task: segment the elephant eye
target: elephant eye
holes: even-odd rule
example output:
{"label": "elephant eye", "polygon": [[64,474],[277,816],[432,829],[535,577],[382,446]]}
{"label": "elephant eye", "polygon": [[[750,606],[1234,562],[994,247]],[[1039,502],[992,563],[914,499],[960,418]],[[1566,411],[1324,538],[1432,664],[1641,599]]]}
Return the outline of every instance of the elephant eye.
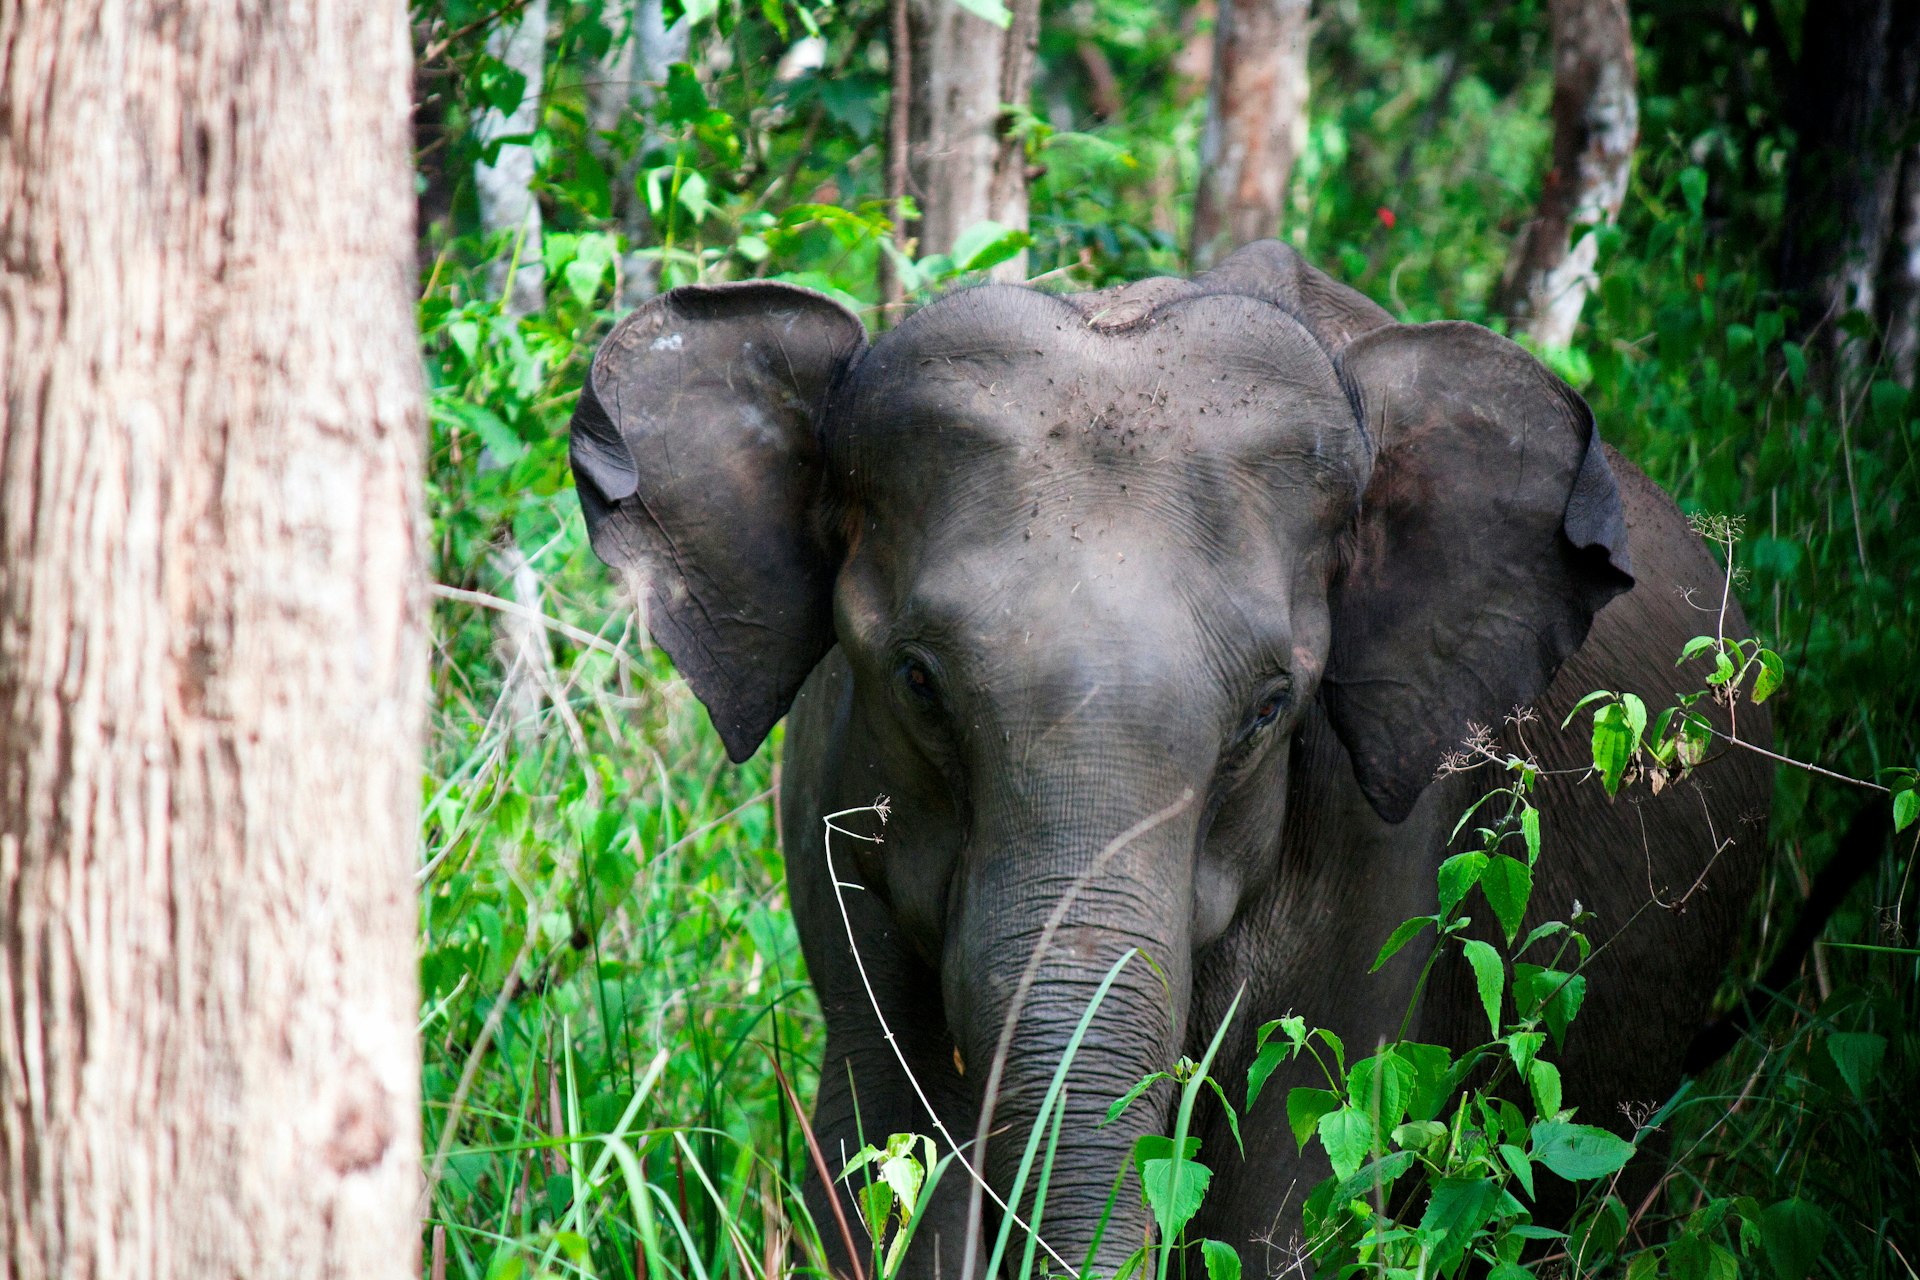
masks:
{"label": "elephant eye", "polygon": [[1245,732],[1249,734],[1259,731],[1275,723],[1286,709],[1290,700],[1288,692],[1284,689],[1275,689],[1268,692],[1254,708],[1251,712]]}
{"label": "elephant eye", "polygon": [[899,679],[907,692],[917,700],[930,705],[937,702],[939,694],[936,678],[927,663],[916,657],[908,656],[902,660],[898,670]]}

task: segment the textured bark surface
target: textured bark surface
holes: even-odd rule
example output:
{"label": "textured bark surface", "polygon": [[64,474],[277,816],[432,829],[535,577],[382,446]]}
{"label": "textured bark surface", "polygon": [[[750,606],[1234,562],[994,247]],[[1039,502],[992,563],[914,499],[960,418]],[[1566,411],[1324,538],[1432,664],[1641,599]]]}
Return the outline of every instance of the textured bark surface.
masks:
{"label": "textured bark surface", "polygon": [[412,308],[407,32],[400,0],[322,0],[283,8],[245,0],[68,0],[0,7],[0,382],[6,397],[0,424],[0,1275],[12,1280],[264,1276],[404,1277],[417,1272],[420,1178],[412,885],[425,661],[420,505],[421,393]]}
{"label": "textured bark surface", "polygon": [[[911,104],[909,184],[922,215],[918,228],[918,255],[950,252],[961,235],[980,222],[991,221],[1024,231],[1029,225],[1028,178],[1023,143],[1007,134],[1001,105],[1029,102],[1038,29],[1038,0],[1012,0],[1012,21],[1005,31],[963,9],[953,0],[909,0],[910,60],[914,92]],[[1024,252],[993,270],[995,279],[1025,279]]]}
{"label": "textured bark surface", "polygon": [[1239,246],[1279,234],[1292,173],[1307,140],[1309,0],[1222,0],[1216,21],[1207,122],[1203,137],[1192,228],[1191,255],[1194,270],[1206,268]]}
{"label": "textured bark surface", "polygon": [[1544,347],[1568,346],[1596,274],[1598,243],[1592,230],[1616,220],[1625,195],[1638,134],[1635,57],[1626,0],[1550,0],[1554,70],[1552,157],[1535,217],[1515,242],[1498,305],[1510,316],[1516,332],[1527,332]]}
{"label": "textured bark surface", "polygon": [[1900,241],[1908,228],[1902,201],[1902,158],[1899,148],[1920,115],[1920,5],[1910,0],[1835,0],[1804,23],[1802,53],[1795,69],[1790,114],[1799,138],[1788,179],[1787,223],[1782,247],[1781,284],[1802,300],[1802,326],[1823,331],[1840,370],[1852,367],[1868,354],[1832,322],[1855,308],[1876,320],[1893,348],[1902,313],[1912,306],[1901,285]]}

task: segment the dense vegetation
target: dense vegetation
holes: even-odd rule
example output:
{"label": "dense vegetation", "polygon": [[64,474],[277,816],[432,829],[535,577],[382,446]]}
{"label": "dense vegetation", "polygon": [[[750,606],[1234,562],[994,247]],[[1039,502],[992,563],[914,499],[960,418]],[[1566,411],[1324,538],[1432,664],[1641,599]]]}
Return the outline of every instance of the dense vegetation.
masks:
{"label": "dense vegetation", "polygon": [[[622,277],[644,264],[665,283],[766,276],[807,284],[871,308],[885,252],[886,8],[873,2],[688,5],[692,50],[647,111],[594,130],[591,91],[629,17],[617,0],[555,1],[534,150],[546,236],[513,270],[544,275],[545,305],[523,316],[504,308],[497,263],[517,248],[476,233],[477,113],[519,101],[519,77],[486,52],[493,0],[418,0],[423,325],[432,399],[431,509],[436,608],[432,743],[421,846],[421,969],[430,1178],[429,1247],[448,1275],[770,1276],[817,1256],[797,1187],[809,1155],[793,1096],[811,1097],[820,1044],[782,883],[772,804],[778,740],[737,770],[588,547],[567,475],[565,425],[592,349],[616,315]],[[1801,315],[1777,283],[1792,131],[1776,48],[1756,37],[1753,7],[1667,2],[1639,7],[1641,141],[1630,194],[1573,348],[1550,358],[1591,401],[1605,435],[1692,510],[1740,521],[1735,590],[1786,673],[1775,716],[1780,751],[1859,780],[1915,765],[1920,746],[1920,666],[1916,666],[1920,398],[1878,366],[1836,364],[1827,335],[1866,319]],[[1912,1275],[1920,1260],[1920,1137],[1910,1100],[1920,1082],[1920,958],[1910,917],[1918,827],[1892,838],[1884,794],[1783,766],[1773,816],[1773,858],[1728,998],[1755,982],[1835,857],[1870,866],[1791,985],[1758,999],[1753,1028],[1672,1112],[1674,1168],[1660,1203],[1636,1210],[1621,1256],[1687,1276],[1737,1264],[1758,1274]],[[1461,317],[1499,325],[1488,304],[1539,185],[1550,132],[1544,3],[1323,4],[1314,38],[1312,120],[1287,233],[1315,260],[1407,320]],[[1176,271],[1205,94],[1184,57],[1202,17],[1179,0],[1110,0],[1045,10],[1034,113],[1019,121],[1036,168],[1030,273],[1069,288]],[[510,541],[529,561],[554,628],[537,660],[502,643],[500,600],[519,599],[498,554]],[[1012,247],[990,235],[907,276],[922,296]],[[1797,1220],[1769,1237],[1725,1206],[1743,1195]],[[1715,1204],[1720,1215],[1691,1225],[1722,1251],[1650,1253]],[[645,199],[644,243],[621,244],[622,209]],[[1100,101],[1088,49],[1125,88],[1118,103]]]}

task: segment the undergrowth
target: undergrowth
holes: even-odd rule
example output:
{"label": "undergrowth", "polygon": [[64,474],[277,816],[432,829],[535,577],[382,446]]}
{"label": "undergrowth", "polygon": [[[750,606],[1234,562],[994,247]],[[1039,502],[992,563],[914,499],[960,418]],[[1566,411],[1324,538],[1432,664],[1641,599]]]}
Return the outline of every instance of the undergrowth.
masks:
{"label": "undergrowth", "polygon": [[[818,1267],[828,1223],[810,1222],[796,1190],[812,1158],[795,1105],[814,1094],[821,1032],[784,895],[772,802],[779,737],[744,767],[731,768],[703,713],[646,638],[624,589],[590,555],[565,467],[565,425],[588,360],[636,266],[667,282],[773,275],[869,305],[886,236],[879,143],[884,5],[707,9],[676,91],[605,139],[588,127],[587,90],[621,14],[612,3],[558,4],[536,151],[548,237],[518,268],[543,274],[547,305],[524,318],[506,315],[486,264],[515,250],[473,234],[471,118],[516,92],[484,50],[486,5],[418,0],[427,228],[420,310],[432,397],[433,727],[420,855],[422,1008],[428,1159],[424,1238],[433,1276],[773,1277]],[[1770,281],[1787,137],[1774,109],[1723,84],[1727,67],[1764,80],[1764,54],[1659,11],[1641,18],[1643,143],[1625,213],[1601,250],[1601,280],[1572,350],[1546,356],[1590,400],[1604,435],[1690,510],[1744,520],[1739,598],[1779,665],[1775,721],[1780,752],[1854,778],[1895,782],[1920,751],[1920,674],[1915,671],[1920,413],[1911,389],[1871,366],[1837,382]],[[1627,1224],[1604,1251],[1636,1274],[1755,1275],[1913,1276],[1920,1265],[1920,1141],[1910,1100],[1920,1086],[1915,826],[1890,845],[1888,799],[1796,768],[1778,771],[1771,863],[1725,1001],[1755,984],[1835,859],[1866,864],[1801,975],[1756,999],[1752,1030],[1666,1109],[1675,1156],[1659,1213]],[[1315,40],[1315,106],[1290,231],[1314,260],[1409,320],[1489,317],[1486,304],[1542,166],[1547,85],[1539,3],[1489,6],[1471,21],[1471,58],[1433,0],[1327,8]],[[1025,125],[1037,179],[1030,270],[1083,288],[1182,267],[1177,249],[1203,102],[1171,67],[1189,18],[1179,5],[1132,1],[1047,14],[1039,95],[1048,109]],[[1479,1160],[1488,1177],[1518,1178],[1497,1142],[1470,1151],[1447,1112],[1392,1123],[1369,1114],[1381,1159]],[[906,1196],[868,1195],[876,1238],[900,1221],[945,1153],[871,1134],[875,1152],[855,1174]],[[1071,64],[1089,41],[1134,90],[1120,115],[1095,124]],[[619,241],[617,161],[634,155],[653,230],[643,244]],[[1020,247],[988,227],[957,261],[918,262],[923,290]],[[825,42],[822,69],[777,81],[776,60],[816,28]],[[1536,1095],[1534,1116],[1478,1118],[1475,1128],[1536,1142],[1551,1109]],[[1339,1110],[1353,1106],[1356,1063],[1328,1074]],[[1517,1073],[1513,1036],[1540,1032],[1489,1026]],[[1268,1045],[1327,1046],[1282,1025]],[[863,1266],[881,1276],[899,1261],[877,1245]],[[1191,1092],[1208,1072],[1168,1063]],[[1819,1240],[1805,1255],[1766,1242]]]}

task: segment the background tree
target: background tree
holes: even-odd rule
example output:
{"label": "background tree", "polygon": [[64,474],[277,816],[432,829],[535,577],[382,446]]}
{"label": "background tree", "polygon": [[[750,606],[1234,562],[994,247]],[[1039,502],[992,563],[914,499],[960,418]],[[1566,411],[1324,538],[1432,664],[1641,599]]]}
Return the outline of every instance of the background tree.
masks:
{"label": "background tree", "polygon": [[[981,16],[981,4],[962,5],[956,0],[907,0],[912,96],[909,118],[908,188],[921,214],[913,230],[920,254],[951,253],[967,230],[987,220],[1023,233],[1029,226],[1028,159],[1017,116],[1003,111],[1003,104],[1019,109],[1029,101],[1039,17],[1039,0],[1017,0],[1004,12],[1005,26]],[[1022,250],[994,269],[1001,278],[1022,279],[1026,274],[1027,255]]]}
{"label": "background tree", "polygon": [[1627,191],[1639,129],[1635,55],[1626,0],[1549,0],[1553,58],[1552,147],[1535,215],[1516,238],[1501,292],[1501,306],[1517,331],[1527,332],[1543,347],[1564,348],[1570,343],[1588,294],[1598,277],[1599,228],[1615,224]]}
{"label": "background tree", "polygon": [[1201,269],[1242,244],[1280,233],[1295,164],[1305,148],[1308,122],[1309,0],[1221,0],[1217,13],[1206,126],[1201,145],[1193,208],[1190,260]]}
{"label": "background tree", "polygon": [[413,880],[424,675],[420,383],[413,318],[406,30],[401,7],[378,0],[328,0],[285,10],[155,3],[18,5],[0,11],[10,123],[0,134],[0,379],[8,389],[0,437],[0,1271],[21,1280],[232,1275],[403,1277],[416,1272],[419,1147]]}

